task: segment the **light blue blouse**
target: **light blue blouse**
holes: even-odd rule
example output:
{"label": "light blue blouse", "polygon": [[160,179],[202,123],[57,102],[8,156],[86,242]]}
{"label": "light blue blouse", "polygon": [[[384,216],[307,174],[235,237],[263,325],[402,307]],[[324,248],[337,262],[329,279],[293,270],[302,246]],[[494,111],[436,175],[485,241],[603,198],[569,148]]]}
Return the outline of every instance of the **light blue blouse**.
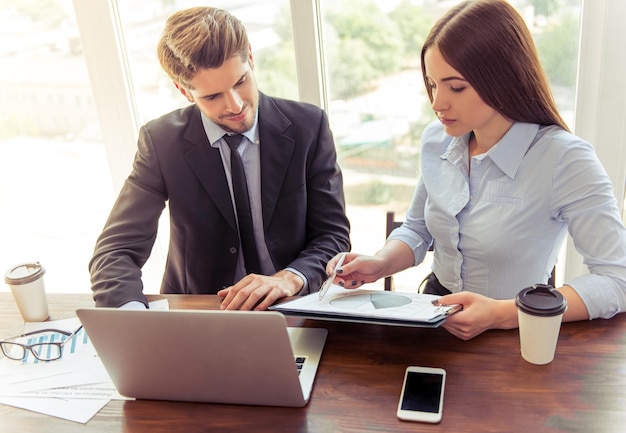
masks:
{"label": "light blue blouse", "polygon": [[608,318],[626,309],[626,230],[621,219],[611,182],[590,144],[556,126],[545,127],[534,124],[515,123],[501,140],[486,153],[473,157],[469,172],[468,135],[455,138],[445,134],[443,126],[437,120],[426,128],[422,137],[421,172],[411,205],[403,225],[392,233],[389,238],[403,241],[413,250],[416,264],[421,263],[430,244],[434,238],[434,259],[432,268],[442,284],[453,292],[464,290],[479,293],[497,299],[513,299],[521,289],[547,280],[568,231],[578,252],[582,255],[590,273],[566,282],[581,296],[592,318]]}

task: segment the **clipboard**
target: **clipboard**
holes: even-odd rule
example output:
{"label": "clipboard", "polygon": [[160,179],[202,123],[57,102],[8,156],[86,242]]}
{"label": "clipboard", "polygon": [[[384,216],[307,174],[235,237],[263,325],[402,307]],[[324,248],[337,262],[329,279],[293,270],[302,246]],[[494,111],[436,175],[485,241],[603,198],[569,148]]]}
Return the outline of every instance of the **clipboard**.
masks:
{"label": "clipboard", "polygon": [[447,306],[433,305],[433,301],[440,297],[435,295],[362,289],[345,289],[339,286],[333,285],[321,301],[317,292],[274,305],[268,308],[288,315],[314,319],[398,326],[437,328],[451,315],[461,310],[463,305],[451,305]]}

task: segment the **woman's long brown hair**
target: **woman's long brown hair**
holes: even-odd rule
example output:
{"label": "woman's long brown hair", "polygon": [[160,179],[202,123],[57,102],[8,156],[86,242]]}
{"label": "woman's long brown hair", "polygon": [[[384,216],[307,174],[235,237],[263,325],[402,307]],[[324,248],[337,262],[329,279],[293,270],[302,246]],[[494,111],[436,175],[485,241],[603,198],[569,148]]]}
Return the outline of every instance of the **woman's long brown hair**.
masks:
{"label": "woman's long brown hair", "polygon": [[461,74],[473,86],[484,102],[512,121],[532,123],[543,125],[556,125],[569,130],[559,113],[553,98],[545,72],[541,66],[533,40],[529,30],[519,13],[506,0],[470,0],[462,3],[451,9],[434,25],[424,43],[421,53],[423,77],[429,96],[432,102],[432,93],[427,80],[427,73],[424,63],[425,52],[432,47],[437,47],[446,62]]}

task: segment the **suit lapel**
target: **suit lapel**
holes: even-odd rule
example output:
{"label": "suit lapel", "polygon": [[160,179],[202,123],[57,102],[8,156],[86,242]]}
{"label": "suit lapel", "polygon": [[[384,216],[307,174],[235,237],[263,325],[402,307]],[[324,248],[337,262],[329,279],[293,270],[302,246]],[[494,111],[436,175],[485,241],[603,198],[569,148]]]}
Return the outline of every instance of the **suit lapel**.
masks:
{"label": "suit lapel", "polygon": [[[270,98],[261,93],[259,103],[259,125],[261,180],[263,216],[264,225],[266,229],[272,217],[288,168],[294,150],[295,140],[284,132],[292,123],[276,106]],[[222,214],[234,230],[237,230],[231,199],[224,169],[219,150],[210,146],[201,120],[200,111],[196,107],[183,136],[192,145],[185,155],[186,161]]]}
{"label": "suit lapel", "polygon": [[235,231],[237,231],[236,223],[229,190],[219,149],[212,147],[207,138],[202,122],[199,109],[196,107],[183,137],[193,145],[185,154],[185,160],[197,177],[221,213]]}
{"label": "suit lapel", "polygon": [[259,103],[259,130],[262,201],[264,228],[267,229],[275,208],[288,168],[294,150],[295,142],[293,138],[285,134],[286,129],[291,125],[291,121],[282,113],[270,98],[261,93]]}

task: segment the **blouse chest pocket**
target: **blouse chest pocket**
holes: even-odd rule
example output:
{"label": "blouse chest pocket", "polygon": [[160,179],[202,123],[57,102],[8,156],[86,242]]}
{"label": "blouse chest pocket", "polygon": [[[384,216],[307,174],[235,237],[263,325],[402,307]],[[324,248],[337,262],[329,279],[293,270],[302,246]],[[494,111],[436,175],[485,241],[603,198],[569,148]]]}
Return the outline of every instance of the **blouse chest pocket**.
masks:
{"label": "blouse chest pocket", "polygon": [[489,181],[486,185],[484,190],[480,196],[480,200],[485,202],[518,206],[523,204],[524,198],[516,191],[514,191],[513,185],[507,182],[499,181]]}

